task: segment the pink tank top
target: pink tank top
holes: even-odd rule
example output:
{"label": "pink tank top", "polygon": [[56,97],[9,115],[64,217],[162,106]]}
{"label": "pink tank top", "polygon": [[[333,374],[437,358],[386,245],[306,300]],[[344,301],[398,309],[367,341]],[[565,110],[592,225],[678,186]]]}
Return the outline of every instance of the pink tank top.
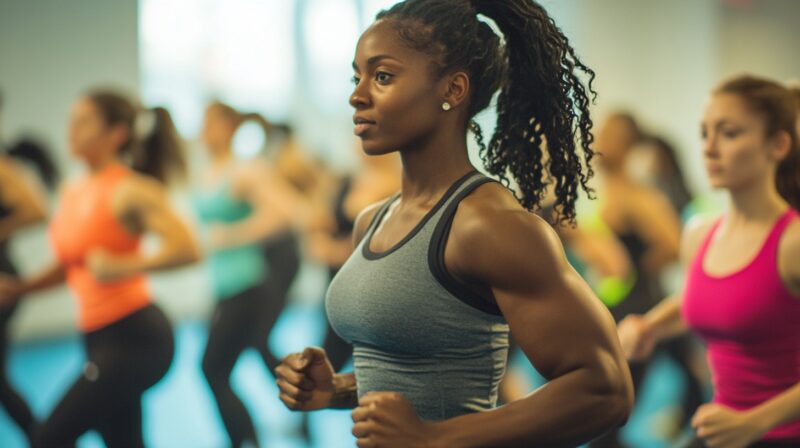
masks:
{"label": "pink tank top", "polygon": [[[752,408],[780,394],[800,382],[800,298],[793,297],[780,278],[777,267],[779,240],[784,230],[798,214],[791,209],[778,219],[755,258],[742,269],[731,274],[719,277],[707,275],[702,266],[708,247],[722,220],[715,223],[694,258],[689,269],[683,299],[682,314],[689,327],[701,337],[707,345],[714,389],[714,402],[739,410]],[[800,442],[800,420],[775,428],[764,436],[764,440]]]}

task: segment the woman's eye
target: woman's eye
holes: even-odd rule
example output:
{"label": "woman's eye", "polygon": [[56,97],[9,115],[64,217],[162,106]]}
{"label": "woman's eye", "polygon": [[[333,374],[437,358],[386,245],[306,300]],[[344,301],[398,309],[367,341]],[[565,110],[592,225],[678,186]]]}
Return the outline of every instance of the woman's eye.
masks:
{"label": "woman's eye", "polygon": [[734,130],[723,130],[722,133],[726,138],[734,138],[740,135],[741,131],[737,129],[732,129]]}
{"label": "woman's eye", "polygon": [[383,84],[387,83],[391,80],[392,76],[391,74],[384,72],[377,72],[375,76],[375,80],[380,83]]}
{"label": "woman's eye", "polygon": [[351,82],[355,85],[358,85],[360,81],[360,78],[356,76],[354,76],[351,78]]}

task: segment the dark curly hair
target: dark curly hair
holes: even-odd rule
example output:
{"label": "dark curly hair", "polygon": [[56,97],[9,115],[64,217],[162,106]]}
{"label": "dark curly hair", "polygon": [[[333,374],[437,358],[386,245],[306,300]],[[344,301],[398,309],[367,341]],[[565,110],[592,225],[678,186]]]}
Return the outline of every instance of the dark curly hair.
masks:
{"label": "dark curly hair", "polygon": [[[512,178],[517,186],[515,194],[522,206],[529,210],[538,210],[549,183],[555,183],[555,209],[559,222],[575,222],[575,201],[581,188],[593,198],[593,190],[587,185],[593,173],[590,163],[594,153],[590,147],[593,139],[589,106],[595,95],[592,85],[595,73],[580,61],[567,38],[541,5],[531,0],[407,0],[379,13],[377,19],[391,20],[400,37],[412,48],[432,56],[433,75],[440,76],[462,69],[470,76],[472,88],[469,106],[469,128],[475,135],[486,170],[509,188]],[[479,112],[487,108],[498,89],[497,122],[494,134],[486,145],[480,128],[473,119]],[[479,14],[493,21],[504,36],[497,35],[488,22],[478,18]],[[587,89],[581,78],[588,78]]]}

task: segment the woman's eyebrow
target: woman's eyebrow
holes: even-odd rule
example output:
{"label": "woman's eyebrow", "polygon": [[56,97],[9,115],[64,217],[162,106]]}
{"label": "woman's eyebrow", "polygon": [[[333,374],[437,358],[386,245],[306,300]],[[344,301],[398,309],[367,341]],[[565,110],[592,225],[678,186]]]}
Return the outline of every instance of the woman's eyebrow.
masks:
{"label": "woman's eyebrow", "polygon": [[[396,58],[385,54],[381,54],[383,55],[378,55],[370,57],[367,61],[367,67],[372,66],[381,61],[385,59],[391,59],[401,63],[401,61]],[[355,71],[359,70],[357,63],[353,60],[352,66]]]}

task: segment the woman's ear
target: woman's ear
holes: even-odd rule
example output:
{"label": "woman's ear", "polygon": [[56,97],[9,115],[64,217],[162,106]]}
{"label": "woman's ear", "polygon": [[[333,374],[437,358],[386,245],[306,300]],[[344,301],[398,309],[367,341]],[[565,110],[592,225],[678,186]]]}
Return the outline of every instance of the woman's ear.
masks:
{"label": "woman's ear", "polygon": [[119,124],[113,126],[109,129],[109,133],[112,143],[116,147],[121,147],[127,143],[131,138],[131,130],[127,127],[123,125]]}
{"label": "woman's ear", "polygon": [[465,72],[461,71],[445,76],[445,93],[443,101],[449,103],[451,108],[456,108],[465,103],[469,96],[470,82],[469,76]]}
{"label": "woman's ear", "polygon": [[790,135],[786,131],[778,133],[772,140],[772,144],[770,148],[770,154],[775,160],[779,162],[785,159],[792,151],[792,140]]}

